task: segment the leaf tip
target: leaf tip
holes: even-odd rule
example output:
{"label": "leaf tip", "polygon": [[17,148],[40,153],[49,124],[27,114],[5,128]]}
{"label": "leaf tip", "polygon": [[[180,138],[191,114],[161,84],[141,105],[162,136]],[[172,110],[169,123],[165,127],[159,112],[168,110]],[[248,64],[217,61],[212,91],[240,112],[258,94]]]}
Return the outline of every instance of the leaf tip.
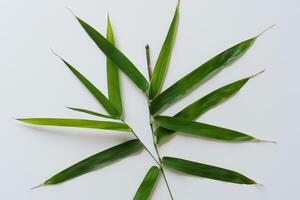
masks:
{"label": "leaf tip", "polygon": [[66,6],[65,8],[76,18],[77,18],[72,9]]}
{"label": "leaf tip", "polygon": [[249,78],[253,78],[265,72],[265,69],[261,70],[258,72],[250,76]]}
{"label": "leaf tip", "polygon": [[40,184],[36,186],[29,189],[31,190],[36,189],[47,185],[44,183]]}
{"label": "leaf tip", "polygon": [[63,60],[61,56],[57,55],[59,54],[57,53],[56,52],[53,48],[50,48],[50,50],[54,55]]}
{"label": "leaf tip", "polygon": [[108,24],[111,24],[110,19],[110,15],[108,10],[107,15],[107,20]]}
{"label": "leaf tip", "polygon": [[15,120],[23,122],[25,121],[25,118],[15,118]]}
{"label": "leaf tip", "polygon": [[255,182],[255,185],[259,187],[265,187],[265,185],[257,182]]}
{"label": "leaf tip", "polygon": [[265,143],[270,143],[277,144],[277,141],[268,140],[264,140],[258,139],[255,141]]}
{"label": "leaf tip", "polygon": [[257,38],[264,34],[266,32],[274,27],[275,27],[276,24],[274,24],[270,26],[257,35],[255,38]]}

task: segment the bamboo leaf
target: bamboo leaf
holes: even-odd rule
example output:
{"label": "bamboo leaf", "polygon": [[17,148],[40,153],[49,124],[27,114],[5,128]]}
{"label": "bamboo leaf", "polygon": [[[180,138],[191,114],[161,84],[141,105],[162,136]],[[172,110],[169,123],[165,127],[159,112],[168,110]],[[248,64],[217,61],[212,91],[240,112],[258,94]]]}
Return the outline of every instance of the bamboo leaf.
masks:
{"label": "bamboo leaf", "polygon": [[77,70],[66,61],[54,52],[54,54],[58,56],[66,65],[71,71],[80,81],[90,92],[104,108],[110,115],[116,118],[120,118],[121,116],[121,115],[116,109],[114,106],[106,96],[96,87],[84,76]]}
{"label": "bamboo leaf", "polygon": [[[121,115],[122,115],[123,112],[121,95],[120,86],[119,75],[119,71],[117,67],[112,61],[111,59],[107,58],[107,77],[108,93],[109,99]],[[107,40],[113,45],[115,45],[113,32],[109,16],[108,15],[107,24]]]}
{"label": "bamboo leaf", "polygon": [[118,119],[120,118],[116,118],[106,115],[93,111],[79,108],[67,107],[67,108],[75,111],[84,113],[100,117],[114,119]]}
{"label": "bamboo leaf", "polygon": [[139,88],[144,92],[148,91],[149,85],[148,81],[145,78],[138,70],[132,62],[119,50],[111,44],[108,40],[92,27],[78,17],[75,16],[76,18],[83,28],[103,53],[117,65],[134,83]]}
{"label": "bamboo leaf", "polygon": [[177,158],[169,157],[163,157],[163,165],[168,168],[188,174],[201,177],[228,182],[240,184],[257,184],[255,181],[237,172],[222,168],[204,164],[186,160]]}
{"label": "bamboo leaf", "polygon": [[228,65],[235,61],[243,55],[249,47],[253,44],[257,37],[253,37],[238,44],[230,48],[219,54],[200,66],[168,88],[155,98],[153,100],[150,105],[150,110],[152,115],[156,115],[165,108],[181,98],[195,87],[202,83],[204,79],[211,75],[215,72],[223,67]]}
{"label": "bamboo leaf", "polygon": [[[193,120],[197,118],[212,108],[227,100],[235,94],[247,83],[249,79],[263,72],[262,70],[261,72],[240,80],[234,82],[224,86],[214,91],[194,102],[177,113],[177,114],[173,116],[177,118],[182,118],[186,120]],[[161,127],[160,127],[155,130],[156,141],[158,144],[163,142],[167,140],[176,131],[166,129]]]}
{"label": "bamboo leaf", "polygon": [[159,94],[167,72],[169,63],[171,57],[173,45],[174,42],[176,37],[177,30],[179,18],[179,2],[176,8],[175,13],[173,17],[172,22],[169,28],[169,30],[162,47],[158,58],[156,62],[152,77],[151,79],[149,93],[149,98],[152,99],[158,94]]}
{"label": "bamboo leaf", "polygon": [[82,128],[101,129],[119,131],[131,132],[131,128],[127,125],[128,124],[115,122],[99,121],[94,120],[76,119],[55,118],[20,118],[16,120],[18,120],[25,123],[37,125],[48,126],[54,126],[69,127]]}
{"label": "bamboo leaf", "polygon": [[150,196],[156,182],[159,174],[159,168],[156,166],[152,166],[144,178],[143,181],[139,187],[133,199],[134,200],[145,200],[149,199]]}
{"label": "bamboo leaf", "polygon": [[203,123],[186,120],[182,118],[171,117],[165,116],[158,116],[154,118],[154,123],[159,126],[176,131],[177,131],[194,135],[199,136],[215,139],[229,141],[260,141],[257,139],[249,135],[236,131]]}
{"label": "bamboo leaf", "polygon": [[64,182],[77,177],[96,170],[109,164],[115,161],[119,160],[135,153],[139,151],[143,148],[143,146],[139,140],[132,140],[126,142],[110,148],[94,155],[87,158],[69,167],[48,179],[41,185],[52,185]]}

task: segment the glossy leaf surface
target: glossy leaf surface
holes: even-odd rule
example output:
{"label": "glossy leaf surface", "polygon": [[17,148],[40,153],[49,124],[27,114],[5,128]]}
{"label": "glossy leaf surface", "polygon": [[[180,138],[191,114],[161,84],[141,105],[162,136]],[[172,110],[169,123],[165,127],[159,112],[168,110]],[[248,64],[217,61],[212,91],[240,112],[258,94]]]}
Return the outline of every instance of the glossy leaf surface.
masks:
{"label": "glossy leaf surface", "polygon": [[76,17],[79,22],[83,28],[104,54],[110,59],[134,82],[136,86],[142,90],[143,92],[147,91],[149,87],[149,83],[148,82],[145,78],[138,70],[132,62],[119,50],[97,31],[95,29],[85,22],[78,17]]}
{"label": "glossy leaf surface", "polygon": [[173,130],[198,136],[221,140],[230,141],[258,141],[257,139],[249,135],[236,131],[216,126],[208,124],[186,120],[182,118],[171,117],[165,116],[158,116],[154,118],[154,124],[161,126],[165,128]]}
{"label": "glossy leaf surface", "polygon": [[134,200],[148,200],[154,187],[158,177],[159,173],[160,172],[158,167],[156,166],[152,166],[144,178],[135,195],[133,199]]}
{"label": "glossy leaf surface", "polygon": [[223,67],[230,64],[236,60],[244,54],[249,47],[253,44],[256,39],[256,37],[249,39],[238,44],[228,49],[214,57],[207,62],[203,64],[187,75],[168,88],[155,98],[151,101],[150,110],[152,115],[155,115],[162,111],[165,108],[178,100],[182,98],[190,91],[195,87],[202,83],[207,77]]}
{"label": "glossy leaf surface", "polygon": [[228,182],[240,184],[256,184],[256,182],[245,176],[237,172],[230,170],[222,168],[204,164],[191,161],[177,158],[169,157],[163,157],[163,165],[168,168],[188,174],[192,175],[211,179]]}
{"label": "glossy leaf surface", "polygon": [[21,119],[16,119],[22,122],[35,125],[50,126],[55,126],[70,127],[81,128],[102,129],[109,130],[122,131],[129,132],[132,130],[131,129],[127,124],[123,123],[112,122],[102,121],[91,120],[79,119],[75,119],[55,118],[19,118]]}
{"label": "glossy leaf surface", "polygon": [[[108,93],[109,99],[121,115],[122,115],[123,112],[121,94],[120,87],[119,74],[119,70],[117,66],[115,65],[111,59],[107,58],[107,77]],[[113,45],[115,45],[114,38],[114,36],[111,24],[109,17],[108,16],[107,23],[107,40]]]}
{"label": "glossy leaf surface", "polygon": [[98,169],[112,163],[113,162],[126,157],[135,153],[141,150],[143,147],[139,140],[132,140],[126,142],[110,148],[94,155],[87,158],[69,167],[55,175],[46,181],[45,181],[43,185],[51,185],[61,183],[82,175],[87,173]]}
{"label": "glossy leaf surface", "polygon": [[[191,120],[191,121],[197,118],[206,112],[210,109],[216,106],[225,101],[231,97],[239,91],[247,82],[251,77],[249,77],[234,82],[224,86],[214,91],[194,102],[177,113],[174,117],[186,119],[184,120]],[[158,127],[155,132],[157,143],[159,144],[167,140],[176,131],[166,129],[161,127]]]}
{"label": "glossy leaf surface", "polygon": [[175,40],[176,36],[179,18],[179,4],[176,8],[175,13],[174,15],[166,37],[157,60],[155,66],[151,80],[150,85],[149,94],[149,98],[152,99],[160,92],[163,83],[168,69],[168,67],[172,52],[173,44]]}

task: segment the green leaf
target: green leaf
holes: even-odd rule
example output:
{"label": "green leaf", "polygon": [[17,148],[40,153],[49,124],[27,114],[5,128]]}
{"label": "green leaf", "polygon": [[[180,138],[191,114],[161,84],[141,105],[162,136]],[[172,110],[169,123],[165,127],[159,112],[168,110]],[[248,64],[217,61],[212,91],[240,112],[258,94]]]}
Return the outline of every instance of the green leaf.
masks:
{"label": "green leaf", "polygon": [[138,70],[132,62],[119,50],[111,44],[108,40],[92,27],[78,17],[75,16],[83,28],[103,53],[117,65],[134,83],[139,88],[144,92],[148,91],[149,85],[148,81],[145,78]]}
{"label": "green leaf", "polygon": [[149,99],[152,99],[159,94],[165,78],[168,68],[169,63],[171,56],[174,41],[175,41],[177,30],[179,18],[179,3],[176,8],[174,16],[167,35],[163,44],[162,48],[161,48],[159,56],[156,62],[152,77],[151,79],[149,93]]}
{"label": "green leaf", "polygon": [[241,184],[257,184],[256,182],[245,176],[237,172],[222,168],[204,164],[190,161],[182,159],[170,157],[163,157],[163,165],[168,168],[188,174],[201,177],[217,180],[234,183]]}
{"label": "green leaf", "polygon": [[118,119],[120,118],[116,118],[106,115],[96,112],[89,110],[79,108],[67,107],[69,109],[80,112],[96,116],[106,118],[114,119]]}
{"label": "green leaf", "polygon": [[145,200],[149,199],[150,196],[156,182],[159,174],[159,168],[156,166],[152,166],[144,178],[143,181],[139,187],[133,199],[134,200]]}
{"label": "green leaf", "polygon": [[72,127],[81,128],[102,129],[109,130],[122,131],[131,132],[131,129],[127,124],[123,123],[112,122],[102,121],[91,120],[79,119],[75,119],[55,118],[19,118],[17,120],[30,124],[48,126],[53,126]]}
{"label": "green leaf", "polygon": [[116,109],[114,106],[106,96],[97,88],[84,76],[77,70],[66,61],[54,52],[66,65],[71,71],[81,82],[90,92],[98,101],[110,115],[116,118],[120,118],[121,116],[121,115]]}
{"label": "green leaf", "polygon": [[155,98],[153,100],[150,105],[150,111],[152,115],[156,115],[165,108],[173,103],[178,100],[182,98],[190,91],[195,87],[203,82],[207,77],[223,67],[229,65],[243,55],[249,47],[253,44],[257,37],[253,37],[234,46],[219,54],[200,66],[168,88]]}
{"label": "green leaf", "polygon": [[199,136],[215,139],[229,141],[257,141],[259,140],[249,135],[236,131],[224,128],[198,122],[187,120],[180,118],[164,116],[158,116],[154,118],[154,124],[158,125],[171,130],[177,131],[194,135]]}
{"label": "green leaf", "polygon": [[[119,70],[117,66],[113,63],[111,59],[107,58],[107,77],[108,93],[109,99],[121,115],[122,115],[123,112],[121,95],[120,88],[119,74]],[[115,45],[114,38],[114,36],[112,28],[109,17],[108,15],[107,24],[107,40],[113,45]]]}
{"label": "green leaf", "polygon": [[135,153],[139,151],[143,148],[143,146],[139,140],[132,140],[126,142],[110,148],[94,155],[87,158],[69,167],[64,170],[53,176],[49,179],[45,181],[42,185],[51,185],[61,183],[69,180],[98,169],[112,163],[113,162],[119,160]]}
{"label": "green leaf", "polygon": [[[197,118],[203,114],[210,109],[218,105],[231,97],[235,94],[247,83],[249,79],[257,75],[262,72],[260,72],[254,75],[234,82],[224,86],[214,91],[194,102],[177,113],[174,117],[186,119],[184,120],[193,120]],[[160,127],[155,130],[156,142],[159,144],[168,139],[176,131],[166,129],[161,127]]]}

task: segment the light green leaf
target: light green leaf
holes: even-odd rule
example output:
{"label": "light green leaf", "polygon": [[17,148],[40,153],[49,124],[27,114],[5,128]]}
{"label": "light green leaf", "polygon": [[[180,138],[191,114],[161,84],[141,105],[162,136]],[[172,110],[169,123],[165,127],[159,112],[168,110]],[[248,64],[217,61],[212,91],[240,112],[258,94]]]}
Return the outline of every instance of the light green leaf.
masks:
{"label": "light green leaf", "polygon": [[145,78],[138,70],[132,62],[119,50],[97,31],[95,29],[85,22],[78,17],[75,16],[83,28],[104,54],[110,59],[134,82],[136,86],[142,90],[143,92],[147,91],[149,87],[149,83],[148,82]]}
{"label": "light green leaf", "polygon": [[116,118],[106,115],[93,111],[79,108],[67,107],[69,109],[80,112],[96,116],[106,118],[115,119],[119,119],[117,118]]}
{"label": "light green leaf", "polygon": [[[210,109],[216,106],[225,101],[231,97],[235,94],[247,83],[249,79],[264,71],[262,71],[254,75],[234,82],[224,86],[214,91],[194,102],[177,113],[174,117],[186,119],[184,120],[193,120],[197,118],[203,114]],[[159,144],[167,140],[176,131],[166,129],[161,127],[160,127],[155,130],[156,142]]]}
{"label": "light green leaf", "polygon": [[224,128],[198,122],[187,120],[180,118],[164,116],[158,116],[154,118],[154,124],[158,125],[171,130],[177,131],[194,135],[199,136],[215,139],[229,141],[257,141],[259,140],[249,135],[236,131]]}
{"label": "light green leaf", "polygon": [[145,200],[149,199],[150,196],[156,182],[159,174],[159,168],[156,166],[152,166],[144,178],[143,181],[139,187],[133,199],[134,200]]}
{"label": "light green leaf", "polygon": [[173,46],[174,41],[175,41],[177,30],[179,18],[179,4],[178,2],[172,22],[169,28],[169,30],[162,47],[158,58],[156,62],[152,77],[151,79],[149,93],[149,99],[153,99],[155,96],[159,94],[165,78],[168,68],[169,62],[171,57]]}
{"label": "light green leaf", "polygon": [[226,66],[230,64],[236,60],[244,54],[249,47],[253,44],[257,37],[253,37],[234,46],[219,54],[200,66],[168,88],[155,98],[153,100],[150,105],[150,110],[152,115],[155,115],[162,111],[162,110],[176,101],[182,98],[190,91],[201,83],[210,75],[219,70],[224,66]]}
{"label": "light green leaf", "polygon": [[201,177],[228,182],[240,184],[257,184],[255,181],[237,172],[222,168],[204,164],[190,161],[182,159],[170,157],[163,157],[163,165],[168,168],[188,174]]}
{"label": "light green leaf", "polygon": [[[119,74],[119,70],[117,66],[108,58],[107,59],[107,77],[108,93],[109,99],[121,115],[122,115],[123,112],[121,95],[120,88]],[[110,20],[108,15],[107,24],[107,40],[113,45],[115,45],[114,38],[114,36]]]}
{"label": "light green leaf", "polygon": [[113,147],[89,157],[71,166],[60,172],[44,182],[41,186],[46,185],[52,185],[64,182],[77,177],[98,169],[114,162],[121,159],[133,154],[139,151],[143,148],[143,146],[139,140],[131,140]]}
{"label": "light green leaf", "polygon": [[19,118],[17,120],[30,124],[46,126],[54,126],[71,127],[82,128],[101,129],[119,131],[131,132],[131,129],[127,124],[123,123],[112,122],[102,121],[91,120],[79,119],[75,119],[55,118]]}
{"label": "light green leaf", "polygon": [[120,118],[121,116],[121,115],[116,109],[114,106],[106,96],[97,88],[84,76],[77,70],[66,61],[55,53],[66,65],[71,71],[80,81],[90,92],[98,101],[110,115],[116,118]]}

